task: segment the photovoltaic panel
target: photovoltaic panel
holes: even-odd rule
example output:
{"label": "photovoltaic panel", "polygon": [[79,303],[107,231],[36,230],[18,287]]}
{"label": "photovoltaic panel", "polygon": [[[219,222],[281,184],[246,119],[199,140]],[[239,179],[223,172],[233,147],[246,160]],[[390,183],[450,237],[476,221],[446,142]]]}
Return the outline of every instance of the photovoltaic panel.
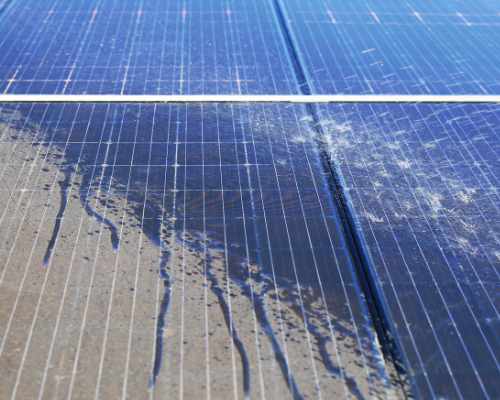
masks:
{"label": "photovoltaic panel", "polygon": [[368,307],[357,277],[315,142],[309,140],[311,125],[303,106],[245,105],[34,105],[3,106],[1,130],[1,197],[5,207],[0,218],[3,260],[0,276],[0,367],[1,398],[117,397],[144,398],[149,396],[282,398],[395,396],[401,393],[394,368],[383,358]]}
{"label": "photovoltaic panel", "polygon": [[183,94],[296,93],[296,84],[270,3],[266,0],[252,1],[198,1],[174,2],[133,0],[121,1],[96,0],[83,2],[50,0],[16,3],[5,11],[0,29],[0,91],[4,93],[62,93],[66,94],[89,93],[140,94],[144,93]]}
{"label": "photovoltaic panel", "polygon": [[[0,112],[0,252],[0,370],[0,398],[117,397],[352,398],[403,397],[411,394],[420,398],[499,398],[498,333],[499,240],[498,179],[498,105],[357,104],[353,105],[137,105],[123,104],[48,104],[4,105]],[[89,94],[496,94],[499,88],[498,47],[499,6],[495,1],[361,2],[274,0],[242,1],[45,0],[0,2],[0,94]]]}
{"label": "photovoltaic panel", "polygon": [[332,0],[310,1],[291,0],[282,2],[290,29],[293,34],[304,66],[307,70],[315,93],[339,93],[452,94],[473,94],[498,93],[500,86],[499,56],[500,52],[499,42],[500,6],[495,1],[464,2],[448,1],[429,2],[413,1],[408,2],[392,1],[345,2]]}
{"label": "photovoltaic panel", "polygon": [[347,105],[320,107],[324,129],[324,146],[338,166],[358,221],[380,293],[388,307],[388,312],[415,385],[415,394],[422,398],[495,398],[499,396],[499,318],[499,254],[500,214],[498,206],[500,166],[498,156],[500,150],[497,137],[500,122],[498,106],[474,105]]}

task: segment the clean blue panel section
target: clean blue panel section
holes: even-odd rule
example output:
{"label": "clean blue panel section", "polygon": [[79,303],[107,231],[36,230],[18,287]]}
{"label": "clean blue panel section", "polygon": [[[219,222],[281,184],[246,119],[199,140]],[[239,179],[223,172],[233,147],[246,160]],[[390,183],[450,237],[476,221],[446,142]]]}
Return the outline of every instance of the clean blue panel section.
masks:
{"label": "clean blue panel section", "polygon": [[282,2],[303,64],[309,75],[311,85],[316,93],[383,94],[469,94],[500,93],[500,5],[493,1],[466,2],[450,1],[431,2],[415,1],[408,2],[386,1],[354,1],[318,0],[308,1],[293,0]]}

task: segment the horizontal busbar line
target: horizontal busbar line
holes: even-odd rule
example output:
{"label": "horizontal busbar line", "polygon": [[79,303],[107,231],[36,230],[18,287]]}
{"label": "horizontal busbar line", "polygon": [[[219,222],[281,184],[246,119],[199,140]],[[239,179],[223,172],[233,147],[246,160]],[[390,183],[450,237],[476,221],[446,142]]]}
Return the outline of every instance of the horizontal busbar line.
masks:
{"label": "horizontal busbar line", "polygon": [[500,95],[409,95],[387,94],[367,94],[353,95],[345,94],[323,95],[221,95],[166,95],[132,94],[128,95],[112,94],[0,94],[0,103],[300,103],[304,104],[311,103],[500,103]]}

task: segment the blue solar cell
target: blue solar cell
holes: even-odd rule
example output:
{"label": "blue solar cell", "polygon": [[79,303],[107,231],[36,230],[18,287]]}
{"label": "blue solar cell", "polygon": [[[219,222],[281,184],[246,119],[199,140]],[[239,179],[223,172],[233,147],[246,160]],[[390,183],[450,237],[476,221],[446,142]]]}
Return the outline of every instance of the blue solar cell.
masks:
{"label": "blue solar cell", "polygon": [[498,26],[500,20],[498,4],[492,1],[485,1],[469,3],[457,2],[390,2],[384,1],[356,2],[344,2],[332,0],[309,2],[294,0],[285,2],[283,6],[296,40],[296,45],[310,77],[310,84],[316,93],[330,93],[371,94],[375,93],[418,94],[470,94],[497,93],[500,86],[498,65],[500,52]]}
{"label": "blue solar cell", "polygon": [[348,105],[332,107],[321,107],[325,149],[340,169],[361,230],[382,301],[388,305],[387,311],[415,384],[415,392],[423,398],[441,397],[496,398],[500,392],[497,378],[499,374],[498,299],[500,213],[498,202],[500,167],[498,156],[500,149],[496,136],[500,114],[497,106],[475,105]]}
{"label": "blue solar cell", "polygon": [[[409,391],[421,398],[496,398],[500,396],[498,309],[500,250],[498,107],[483,105],[229,105],[31,104],[0,108],[0,196],[5,208],[0,211],[0,249],[5,260],[0,271],[0,327],[0,364],[8,365],[0,379],[0,398],[88,394],[89,386],[97,397],[115,397],[119,387],[122,397],[145,398],[148,390],[190,397],[228,393],[277,398],[287,391],[294,398],[404,396]],[[200,0],[169,2],[158,0],[51,0],[18,2],[0,1],[0,93],[100,94],[494,94],[500,89],[499,7],[497,1],[396,1]],[[38,380],[26,372],[42,365],[46,368]],[[66,300],[66,290],[79,302]],[[125,366],[117,375],[115,365]]]}
{"label": "blue solar cell", "polygon": [[1,26],[0,57],[1,77],[3,92],[14,93],[116,93],[132,94],[153,93],[173,94],[237,93],[296,93],[293,72],[289,67],[280,32],[275,23],[272,9],[267,1],[261,0],[257,2],[234,1],[224,2],[213,1],[169,2],[119,1],[65,2],[51,1],[17,4],[9,9]]}

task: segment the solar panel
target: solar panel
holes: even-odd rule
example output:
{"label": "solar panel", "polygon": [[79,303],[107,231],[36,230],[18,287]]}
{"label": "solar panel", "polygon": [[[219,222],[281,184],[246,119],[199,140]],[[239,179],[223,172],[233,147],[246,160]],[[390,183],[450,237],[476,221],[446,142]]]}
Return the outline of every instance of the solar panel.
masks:
{"label": "solar panel", "polygon": [[21,1],[0,1],[0,205],[0,371],[0,398],[294,398],[499,398],[498,327],[500,245],[498,109],[497,101],[500,7],[495,1],[369,2],[255,0],[195,0],[163,2],[159,0]]}
{"label": "solar panel", "polygon": [[309,123],[302,107],[275,106],[33,105],[2,108],[2,182],[5,210],[0,226],[3,238],[11,238],[3,247],[2,294],[1,360],[11,360],[1,379],[2,396],[36,397],[77,396],[95,392],[96,396],[144,398],[148,393],[193,396],[257,396],[278,397],[286,391],[298,399],[322,394],[357,397],[397,393],[387,368],[358,282],[315,146],[305,136]]}
{"label": "solar panel", "polygon": [[422,398],[453,396],[467,398],[494,398],[498,396],[500,387],[494,377],[498,375],[498,306],[499,260],[498,245],[500,215],[498,207],[499,147],[496,137],[499,123],[499,106],[471,105],[354,105],[322,108],[325,149],[339,165],[364,237],[381,293],[388,305],[389,312],[415,382],[415,391]]}
{"label": "solar panel", "polygon": [[470,2],[404,2],[382,1],[356,2],[327,1],[309,2],[295,0],[282,3],[293,30],[304,64],[309,72],[310,82],[316,93],[330,93],[465,94],[497,93],[499,88],[498,71],[499,51],[498,28],[500,21],[498,4],[490,1]]}
{"label": "solar panel", "polygon": [[9,8],[1,26],[0,61],[1,93],[114,93],[121,94],[164,93],[198,94],[203,93],[292,93],[296,91],[293,75],[284,52],[280,33],[275,24],[273,14],[268,2],[263,0],[255,2],[233,1],[224,2],[214,1],[169,2],[151,1],[118,1],[66,2],[53,0],[42,2],[29,2]]}

